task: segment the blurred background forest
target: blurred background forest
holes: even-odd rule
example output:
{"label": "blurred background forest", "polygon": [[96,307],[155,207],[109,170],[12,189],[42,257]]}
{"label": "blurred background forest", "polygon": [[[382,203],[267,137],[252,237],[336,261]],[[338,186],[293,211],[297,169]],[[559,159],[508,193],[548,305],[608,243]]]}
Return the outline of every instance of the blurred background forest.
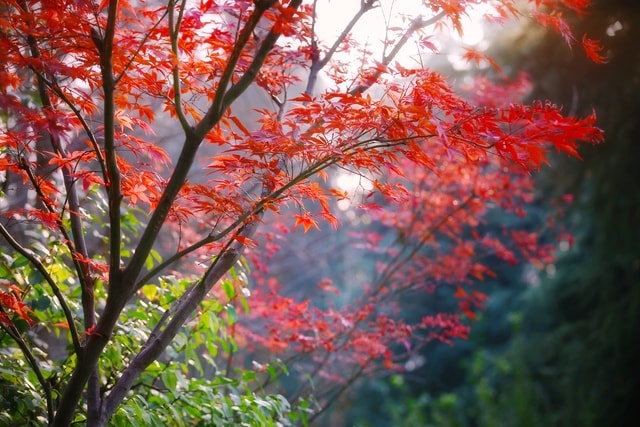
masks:
{"label": "blurred background forest", "polygon": [[[640,407],[640,127],[640,3],[635,0],[597,0],[591,13],[576,24],[576,34],[602,40],[609,62],[603,65],[592,64],[579,50],[571,51],[559,36],[525,26],[492,43],[491,51],[509,69],[529,72],[534,87],[530,99],[548,99],[564,106],[566,112],[585,116],[594,108],[606,136],[606,144],[581,148],[582,161],[558,156],[539,175],[538,202],[524,220],[532,230],[539,230],[550,219],[573,235],[573,239],[559,242],[557,263],[541,268],[529,265],[505,268],[497,264],[498,278],[478,285],[490,295],[485,312],[474,322],[470,339],[451,346],[436,342],[422,350],[420,362],[403,374],[364,382],[344,405],[332,409],[346,425],[362,427],[402,426],[474,427],[529,426],[632,426]],[[441,311],[451,296],[425,296],[425,311],[436,302]],[[573,203],[561,210],[557,204],[565,194],[574,194]],[[494,226],[506,226],[518,219],[497,217]]]}

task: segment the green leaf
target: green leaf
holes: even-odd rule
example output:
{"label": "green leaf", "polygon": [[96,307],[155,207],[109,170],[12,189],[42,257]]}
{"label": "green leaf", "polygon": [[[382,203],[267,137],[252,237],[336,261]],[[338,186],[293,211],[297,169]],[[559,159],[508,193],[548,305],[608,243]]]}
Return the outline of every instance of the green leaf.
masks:
{"label": "green leaf", "polygon": [[159,264],[162,260],[162,258],[160,254],[156,250],[152,249],[147,257],[145,261],[145,266],[147,270],[152,270],[155,265]]}
{"label": "green leaf", "polygon": [[43,283],[44,281],[44,276],[40,271],[40,270],[35,269],[30,272],[29,277],[29,282],[32,286]]}
{"label": "green leaf", "polygon": [[243,291],[241,295],[240,293],[239,300],[239,301],[246,315],[247,314],[251,311],[250,310],[248,303],[248,300],[246,296],[248,294],[244,291],[248,288],[243,288]]}
{"label": "green leaf", "polygon": [[156,285],[143,285],[141,289],[142,294],[149,300],[152,301],[155,299],[158,293],[158,290]]}
{"label": "green leaf", "polygon": [[229,326],[234,325],[237,321],[237,313],[235,308],[233,305],[229,304],[228,306],[227,304],[227,322]]}
{"label": "green leaf", "polygon": [[171,370],[165,370],[161,375],[161,379],[167,389],[171,390],[175,390],[176,388],[177,380],[175,371]]}
{"label": "green leaf", "polygon": [[22,267],[23,267],[29,264],[29,260],[27,258],[20,254],[19,253],[13,261],[10,267],[12,269],[16,269]]}
{"label": "green leaf", "polygon": [[1,264],[0,265],[0,278],[6,279],[11,278],[12,278],[12,274],[10,270],[5,266]]}
{"label": "green leaf", "polygon": [[177,348],[184,348],[186,345],[188,341],[187,335],[184,333],[177,333],[174,339],[174,343]]}
{"label": "green leaf", "polygon": [[228,280],[224,280],[222,283],[222,287],[228,299],[231,300],[235,297],[236,292],[232,282]]}

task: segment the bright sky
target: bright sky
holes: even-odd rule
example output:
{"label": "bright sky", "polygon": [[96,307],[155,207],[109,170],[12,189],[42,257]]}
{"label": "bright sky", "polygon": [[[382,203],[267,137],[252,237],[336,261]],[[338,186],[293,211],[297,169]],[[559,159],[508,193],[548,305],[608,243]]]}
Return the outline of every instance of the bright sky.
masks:
{"label": "bright sky", "polygon": [[[404,26],[398,19],[392,20],[388,25],[386,21],[393,17],[397,17],[399,13],[414,17],[421,13],[425,19],[430,18],[430,11],[422,4],[423,0],[380,0],[381,6],[367,13],[355,28],[354,34],[359,41],[368,43],[369,47],[375,51],[375,45],[378,45],[377,49],[381,49],[381,41],[384,37],[384,29],[388,26]],[[333,42],[360,7],[361,0],[319,0],[317,5],[319,19],[317,25],[317,30],[320,36],[326,43]],[[463,18],[464,33],[462,37],[452,30],[446,34],[439,34],[434,37],[434,43],[439,44],[451,38],[462,44],[476,46],[484,39],[484,31],[481,19],[482,13],[478,10],[471,10],[468,17]],[[401,60],[415,54],[415,47],[407,45],[403,53],[404,58],[397,58]],[[473,15],[479,19],[472,19]]]}

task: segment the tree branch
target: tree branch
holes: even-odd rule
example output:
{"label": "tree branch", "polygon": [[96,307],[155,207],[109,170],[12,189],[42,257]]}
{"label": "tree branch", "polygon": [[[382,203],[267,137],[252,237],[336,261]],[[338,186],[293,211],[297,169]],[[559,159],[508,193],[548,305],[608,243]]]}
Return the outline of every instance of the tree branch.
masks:
{"label": "tree branch", "polygon": [[[390,53],[383,57],[381,63],[386,66],[390,64],[414,33],[420,29],[434,24],[435,23],[446,15],[445,11],[442,11],[431,18],[426,20],[421,16],[417,16],[411,23],[405,32],[392,49]],[[377,81],[382,73],[378,68],[368,80],[368,81],[349,90],[349,94],[353,95],[362,93],[368,89],[373,83]]]}
{"label": "tree branch", "polygon": [[[244,245],[237,240],[230,239],[229,244],[214,261],[199,283],[185,292],[184,296],[177,304],[176,309],[170,308],[174,313],[163,329],[157,326],[139,352],[123,373],[105,400],[102,408],[101,419],[104,423],[113,414],[137,378],[152,362],[156,360],[173,339],[189,316],[194,312],[210,290],[239,259],[244,249]],[[238,231],[237,235],[249,238],[253,235],[259,223],[258,218],[254,218]]]}
{"label": "tree branch", "polygon": [[196,250],[207,244],[219,241],[248,220],[248,218],[261,213],[266,205],[281,197],[285,192],[299,183],[332,165],[338,162],[338,158],[332,155],[320,160],[293,178],[281,187],[264,196],[256,203],[252,209],[248,210],[220,232],[213,234],[213,233],[188,247],[176,253],[156,266],[136,282],[134,289],[138,290],[152,278],[160,273],[170,265]]}
{"label": "tree branch", "polygon": [[[310,68],[309,77],[307,81],[307,85],[305,89],[305,93],[311,95],[313,92],[317,79],[319,71],[327,65],[341,44],[351,32],[359,20],[369,11],[376,7],[376,0],[362,0],[360,8],[345,27],[341,33],[336,39],[333,44],[321,60],[320,58],[314,30],[312,30],[312,37],[311,46],[314,54]],[[313,20],[314,28],[316,18],[315,14],[316,8],[316,2],[314,2],[314,13]]]}
{"label": "tree branch", "polygon": [[[106,26],[102,39],[96,42],[100,55],[100,65],[104,95],[104,130],[105,160],[108,178],[105,183],[107,187],[109,208],[109,292],[107,308],[114,300],[113,293],[119,291],[120,272],[121,218],[120,212],[121,192],[120,175],[115,148],[115,81],[112,60],[115,30],[118,8],[118,0],[109,0]],[[115,306],[121,305],[117,313],[103,313],[102,323],[111,321],[114,323],[104,325],[102,329],[108,332],[106,335],[96,331],[88,336],[87,345],[63,393],[58,410],[51,426],[66,426],[70,424],[83,390],[89,380],[89,387],[87,401],[88,423],[91,424],[93,419],[97,416],[100,405],[99,386],[97,371],[97,361],[102,350],[106,344],[126,298],[118,295]],[[86,292],[86,297],[91,299],[91,311],[85,313],[85,325],[89,325],[86,331],[93,331],[95,323],[93,304],[93,286],[90,287],[90,295]]]}
{"label": "tree branch", "polygon": [[107,185],[109,209],[109,223],[110,227],[109,238],[110,245],[109,250],[109,280],[110,286],[119,281],[121,256],[120,252],[121,240],[121,228],[120,205],[122,199],[119,168],[117,164],[117,156],[115,150],[115,83],[112,60],[116,18],[117,20],[118,0],[109,0],[107,22],[100,52],[100,64],[103,83],[104,107],[104,138],[106,163],[108,175]]}
{"label": "tree branch", "polygon": [[[216,97],[202,120],[192,128],[185,130],[186,138],[174,171],[142,236],[130,262],[123,272],[123,276],[126,280],[126,292],[134,292],[136,287],[135,282],[144,265],[145,261],[178,193],[184,182],[193,162],[199,146],[206,135],[217,123],[226,109],[232,104],[235,99],[243,93],[256,76],[270,49],[272,49],[280,34],[272,29],[263,42],[249,68],[236,84],[225,93],[225,89],[230,81],[233,71],[243,49],[264,12],[274,4],[275,0],[256,1],[256,8],[241,32],[217,89]],[[256,212],[249,212],[240,219],[231,227],[226,229],[227,233]],[[297,8],[302,0],[292,0],[288,7]]]}
{"label": "tree branch", "polygon": [[257,25],[265,12],[274,4],[276,0],[261,0],[255,2],[255,7],[247,22],[239,34],[235,42],[234,47],[218,85],[214,99],[210,107],[196,127],[195,132],[201,140],[218,121],[229,104],[225,102],[227,87],[231,81],[237,64],[246,45],[249,41]]}
{"label": "tree branch", "polygon": [[[85,315],[85,328],[93,327],[94,321],[93,281],[90,272],[89,258],[84,238],[84,234],[76,186],[68,166],[64,165],[61,170],[67,195],[68,209],[73,239],[72,243],[62,222],[58,221],[58,227],[67,241],[67,246],[71,252],[72,260],[76,269],[82,290],[82,302]],[[47,89],[53,85],[49,83],[43,74],[31,67],[35,72],[39,96],[43,111],[55,111]],[[55,212],[53,206],[46,202],[47,199],[39,187],[39,182],[25,163],[24,167],[43,203],[50,212]],[[67,157],[58,137],[50,132],[46,132],[48,139],[55,153],[62,158]],[[30,35],[27,40],[32,58],[39,58],[41,54],[35,38]],[[19,4],[25,12],[29,12],[27,3],[23,0]],[[78,111],[76,114],[84,124],[81,117]],[[75,255],[80,254],[81,260]],[[74,113],[78,110],[72,109]]]}

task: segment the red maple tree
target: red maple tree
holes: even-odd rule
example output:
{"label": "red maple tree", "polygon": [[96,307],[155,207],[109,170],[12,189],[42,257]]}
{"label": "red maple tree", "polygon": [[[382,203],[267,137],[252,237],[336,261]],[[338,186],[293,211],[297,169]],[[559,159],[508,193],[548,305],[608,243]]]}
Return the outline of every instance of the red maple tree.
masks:
{"label": "red maple tree", "polygon": [[[587,0],[484,1],[432,0],[383,30],[380,53],[372,52],[353,35],[358,21],[382,6],[375,0],[364,0],[337,38],[328,42],[318,35],[319,16],[316,1],[236,0],[169,1],[7,0],[0,7],[0,171],[4,180],[0,232],[10,250],[3,261],[0,323],[36,375],[46,406],[46,421],[57,427],[85,418],[88,425],[104,425],[188,326],[188,341],[197,341],[204,321],[234,344],[226,352],[229,362],[239,346],[267,349],[271,353],[309,356],[310,375],[327,380],[327,394],[317,400],[325,407],[356,379],[381,367],[395,370],[397,361],[430,340],[464,337],[469,329],[457,313],[429,315],[412,324],[400,318],[397,296],[409,292],[432,292],[437,286],[451,286],[460,301],[460,312],[470,319],[486,297],[469,285],[493,273],[480,256],[488,251],[511,263],[523,258],[544,264],[552,250],[538,242],[537,235],[513,230],[495,236],[481,227],[485,213],[494,206],[520,214],[532,197],[531,171],[543,166],[550,148],[576,156],[579,141],[598,142],[603,138],[594,117],[566,117],[560,108],[547,102],[518,103],[528,84],[524,77],[496,84],[480,78],[466,91],[454,88],[440,72],[396,60],[409,41],[432,51],[432,36],[443,28],[463,33],[462,18],[480,3],[488,7],[478,17],[497,22],[527,15],[560,32],[569,44],[578,44],[564,16],[586,14]],[[310,233],[326,224],[341,228],[336,202],[357,199],[361,213],[394,237],[390,244],[382,244],[383,235],[362,226],[352,230],[352,241],[376,260],[372,275],[347,303],[314,306],[305,295],[283,293],[277,279],[268,277],[269,258],[296,227]],[[43,330],[65,332],[71,357],[58,362],[33,353]],[[357,195],[333,185],[328,178],[340,170],[359,176],[373,188]],[[149,331],[128,347],[118,347],[118,330],[132,330],[141,320]],[[245,251],[257,277],[248,300],[241,266]],[[598,63],[605,60],[597,41],[580,36],[587,55]],[[499,65],[485,54],[470,48],[462,56],[471,63]],[[338,295],[343,289],[324,278],[315,291]],[[131,316],[133,307],[162,310],[159,317]],[[248,111],[235,106],[259,98],[269,101]],[[210,314],[225,311],[228,320],[219,330]],[[130,351],[114,369],[113,348]],[[406,352],[391,351],[399,342]]]}

